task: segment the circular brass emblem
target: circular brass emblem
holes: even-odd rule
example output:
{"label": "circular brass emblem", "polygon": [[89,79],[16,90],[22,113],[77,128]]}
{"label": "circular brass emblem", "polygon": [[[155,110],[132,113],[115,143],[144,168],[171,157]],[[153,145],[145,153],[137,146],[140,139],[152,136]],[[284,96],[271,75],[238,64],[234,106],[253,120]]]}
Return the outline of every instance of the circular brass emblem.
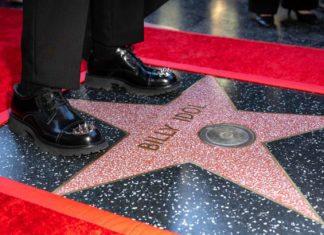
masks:
{"label": "circular brass emblem", "polygon": [[231,124],[219,124],[217,125],[213,125],[205,127],[200,131],[199,135],[203,142],[216,146],[224,147],[229,148],[236,148],[246,146],[252,144],[256,138],[254,133],[249,129],[245,127],[239,125]]}

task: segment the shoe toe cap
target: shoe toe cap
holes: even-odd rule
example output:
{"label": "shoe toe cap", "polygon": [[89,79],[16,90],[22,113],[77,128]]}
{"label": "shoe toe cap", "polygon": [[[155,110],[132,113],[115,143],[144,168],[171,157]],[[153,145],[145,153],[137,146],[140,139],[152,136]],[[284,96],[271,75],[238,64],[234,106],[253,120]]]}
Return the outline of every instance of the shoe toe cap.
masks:
{"label": "shoe toe cap", "polygon": [[75,127],[65,131],[62,133],[57,142],[61,145],[68,146],[72,148],[76,148],[78,147],[82,148],[86,148],[98,145],[103,143],[105,140],[101,133],[96,127],[92,125],[88,128],[84,128],[84,126],[79,125]]}

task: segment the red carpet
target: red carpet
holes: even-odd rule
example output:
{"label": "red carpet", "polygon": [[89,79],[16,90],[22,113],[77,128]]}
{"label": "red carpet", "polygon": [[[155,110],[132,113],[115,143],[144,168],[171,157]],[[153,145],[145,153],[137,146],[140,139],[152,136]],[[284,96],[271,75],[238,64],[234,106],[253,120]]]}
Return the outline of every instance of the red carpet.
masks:
{"label": "red carpet", "polygon": [[[145,33],[146,42],[138,45],[136,48],[138,55],[142,57],[145,62],[157,66],[165,66],[177,69],[184,70],[264,84],[310,92],[324,94],[324,50],[244,40],[224,38],[205,35],[153,28],[147,27]],[[6,113],[3,113],[9,106],[12,93],[12,84],[19,82],[20,68],[20,49],[19,51],[22,15],[22,11],[11,9],[0,9],[0,92],[0,126],[6,119]]]}
{"label": "red carpet", "polygon": [[117,234],[130,235],[172,235],[173,233],[166,230],[159,229],[149,225],[121,216],[61,197],[57,195],[22,184],[0,176],[0,235],[30,234],[35,235],[50,235],[54,234],[61,235],[86,235],[90,234],[97,235],[113,235]]}
{"label": "red carpet", "polygon": [[35,235],[54,234],[79,234],[113,235],[120,234],[102,228],[98,226],[70,217],[36,205],[17,198],[16,198],[0,193],[0,203],[1,207],[0,218],[0,234],[31,234]]}
{"label": "red carpet", "polygon": [[217,37],[199,34],[183,32],[147,27],[145,33],[146,41],[137,47],[137,53],[147,63],[158,66],[165,66],[177,69],[191,71],[206,74],[275,86],[322,94],[324,94],[324,50],[270,43]]}
{"label": "red carpet", "polygon": [[9,106],[12,93],[12,85],[19,80],[20,72],[20,52],[19,47],[20,43],[21,23],[21,19],[22,13],[16,10],[0,9],[0,74],[0,118],[5,116],[3,113]]}

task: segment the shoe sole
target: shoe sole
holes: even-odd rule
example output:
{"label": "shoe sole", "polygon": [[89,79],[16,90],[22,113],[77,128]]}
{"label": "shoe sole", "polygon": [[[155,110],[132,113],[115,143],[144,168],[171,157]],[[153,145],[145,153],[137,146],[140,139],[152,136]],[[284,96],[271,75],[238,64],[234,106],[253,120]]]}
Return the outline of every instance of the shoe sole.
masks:
{"label": "shoe sole", "polygon": [[86,83],[89,87],[94,88],[102,88],[107,90],[111,90],[114,84],[115,85],[125,88],[127,92],[132,94],[139,95],[144,95],[149,96],[160,95],[168,93],[177,90],[180,86],[180,81],[174,84],[168,86],[156,88],[139,87],[128,83],[128,82],[123,80],[120,78],[111,77],[105,76],[99,76],[88,74],[86,76]]}
{"label": "shoe sole", "polygon": [[73,147],[73,148],[66,146],[62,146],[49,143],[39,138],[33,129],[15,117],[11,113],[8,124],[10,130],[17,135],[23,137],[31,137],[36,146],[42,151],[50,153],[55,155],[59,155],[67,157],[80,156],[87,155],[99,152],[107,148],[108,146],[107,140],[102,142],[96,145],[85,148],[83,147]]}

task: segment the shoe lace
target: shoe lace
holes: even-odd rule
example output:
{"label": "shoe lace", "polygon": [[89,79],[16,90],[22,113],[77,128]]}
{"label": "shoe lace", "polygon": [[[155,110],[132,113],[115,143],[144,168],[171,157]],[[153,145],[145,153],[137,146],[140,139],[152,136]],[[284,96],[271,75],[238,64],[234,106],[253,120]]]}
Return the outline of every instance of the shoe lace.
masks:
{"label": "shoe lace", "polygon": [[132,59],[131,62],[134,63],[134,66],[139,66],[137,65],[144,66],[145,66],[141,59],[135,54],[133,50],[134,50],[134,47],[131,45],[127,45],[118,49],[118,52],[123,56],[129,55]]}
{"label": "shoe lace", "polygon": [[42,112],[48,117],[47,124],[51,123],[51,122],[54,118],[57,112],[57,108],[60,106],[65,105],[69,105],[68,101],[67,100],[63,95],[60,89],[58,89],[44,88],[40,93],[37,100]]}
{"label": "shoe lace", "polygon": [[[143,68],[148,68],[143,62],[134,52],[134,47],[131,45],[127,45],[123,47],[122,47],[119,52],[123,56],[127,55],[127,54],[131,56],[133,60],[132,59],[132,63],[134,63],[134,69],[136,69],[138,65]],[[172,71],[171,69],[167,68],[160,68],[162,69],[157,69],[155,70],[158,75],[159,78],[165,76],[169,76]]]}

